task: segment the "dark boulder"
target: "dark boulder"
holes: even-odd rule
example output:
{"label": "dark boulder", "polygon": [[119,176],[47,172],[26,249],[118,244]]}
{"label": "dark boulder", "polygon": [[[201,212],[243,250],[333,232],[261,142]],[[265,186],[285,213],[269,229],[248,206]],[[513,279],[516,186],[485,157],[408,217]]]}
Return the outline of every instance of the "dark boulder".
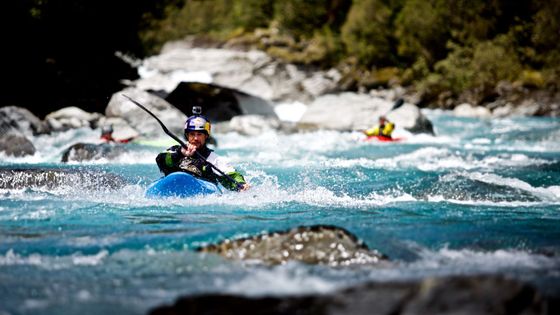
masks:
{"label": "dark boulder", "polygon": [[126,145],[104,143],[100,144],[84,143],[76,143],[64,151],[60,162],[80,162],[96,160],[103,159],[113,159],[121,155],[127,151]]}
{"label": "dark boulder", "polygon": [[267,101],[259,97],[255,96],[233,89],[213,84],[200,83],[194,82],[181,82],[177,86],[170,94],[165,97],[165,100],[172,104],[186,114],[191,115],[193,106],[201,106],[203,113],[213,122],[227,121],[235,116],[242,115],[258,115],[277,118],[272,105]]}
{"label": "dark boulder", "polygon": [[229,259],[258,261],[270,265],[282,264],[292,260],[310,264],[325,264],[334,266],[341,265],[377,263],[387,258],[376,251],[370,249],[355,236],[346,230],[333,226],[317,225],[306,227],[298,227],[290,230],[271,233],[233,240],[226,240],[219,243],[198,248],[197,251],[208,253],[215,253]]}
{"label": "dark boulder", "polygon": [[35,147],[27,137],[40,132],[43,125],[40,122],[32,113],[25,109],[13,106],[8,106],[0,108],[0,151],[9,156],[21,157],[28,155],[33,155],[36,151]]}
{"label": "dark boulder", "polygon": [[468,314],[491,315],[522,314],[526,315],[539,314],[555,314],[558,309],[558,297],[544,296],[533,286],[498,276],[459,276],[455,277],[427,278],[422,280],[403,282],[370,283],[328,294],[323,294],[296,296],[248,297],[239,295],[209,294],[180,298],[173,306],[164,306],[151,310],[150,315],[209,314],[242,314],[249,315],[256,314],[279,315],[291,314],[308,315],[344,315],[399,314],[403,315],[438,314]]}

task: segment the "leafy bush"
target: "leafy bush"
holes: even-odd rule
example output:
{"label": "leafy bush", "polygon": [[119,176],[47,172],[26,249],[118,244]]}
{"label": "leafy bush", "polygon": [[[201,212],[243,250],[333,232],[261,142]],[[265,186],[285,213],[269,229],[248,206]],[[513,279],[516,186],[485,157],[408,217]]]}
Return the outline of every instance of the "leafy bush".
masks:
{"label": "leafy bush", "polygon": [[446,55],[446,49],[445,44],[450,37],[449,18],[448,6],[447,1],[433,0],[407,0],[402,9],[398,14],[395,25],[395,32],[398,42],[398,52],[400,56],[413,60],[416,60],[421,57],[430,65],[434,64],[437,60]]}
{"label": "leafy bush", "polygon": [[391,10],[380,0],[357,0],[351,8],[346,22],[342,27],[342,40],[349,54],[356,57],[360,64],[368,66],[375,65],[389,65],[395,62],[391,44],[392,40],[391,27]]}
{"label": "leafy bush", "polygon": [[445,91],[449,91],[457,96],[465,91],[474,92],[475,101],[482,101],[498,82],[503,81],[511,82],[521,78],[523,68],[511,44],[511,39],[506,35],[501,35],[493,40],[478,42],[472,47],[459,46],[451,43],[447,46],[452,50],[446,58],[436,63],[433,73],[426,76],[418,85],[420,91],[432,97]]}

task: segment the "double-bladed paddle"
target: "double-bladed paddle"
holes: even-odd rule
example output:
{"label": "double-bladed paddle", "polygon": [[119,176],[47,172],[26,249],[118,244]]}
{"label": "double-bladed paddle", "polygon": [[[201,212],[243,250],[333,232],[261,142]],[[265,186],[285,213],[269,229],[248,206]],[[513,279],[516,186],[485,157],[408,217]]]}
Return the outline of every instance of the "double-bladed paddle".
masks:
{"label": "double-bladed paddle", "polygon": [[399,98],[393,105],[391,109],[389,110],[383,115],[381,116],[385,116],[394,110],[398,109],[399,108],[404,104],[404,100],[401,98]]}

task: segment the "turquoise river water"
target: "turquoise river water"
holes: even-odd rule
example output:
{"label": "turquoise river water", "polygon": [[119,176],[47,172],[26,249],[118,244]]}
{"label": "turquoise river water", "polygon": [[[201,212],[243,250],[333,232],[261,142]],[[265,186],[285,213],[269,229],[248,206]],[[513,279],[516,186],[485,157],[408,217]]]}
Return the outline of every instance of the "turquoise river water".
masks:
{"label": "turquoise river water", "polygon": [[[324,131],[287,135],[270,132],[254,137],[218,133],[217,152],[239,168],[253,185],[250,191],[186,199],[148,199],[143,196],[147,185],[161,176],[154,161],[156,154],[166,147],[153,147],[130,144],[131,151],[115,160],[65,164],[59,162],[64,149],[76,142],[97,141],[98,130],[77,130],[33,139],[39,151],[34,156],[18,159],[1,155],[0,168],[63,168],[115,174],[123,177],[127,184],[116,190],[69,185],[51,188],[0,189],[0,314],[144,314],[157,305],[172,303],[178,296],[211,292],[246,294],[250,296],[323,293],[365,282],[415,279],[443,275],[502,274],[533,283],[546,292],[559,292],[560,280],[560,120],[551,118],[516,118],[484,120],[453,117],[443,112],[431,111],[426,113],[435,125],[437,136],[401,134],[407,139],[396,143],[363,142],[358,133]],[[372,248],[385,254],[393,261],[389,266],[355,265],[347,267],[315,266],[293,263],[272,267],[228,261],[217,256],[193,252],[194,247],[227,239],[315,224],[335,225],[347,229]]]}

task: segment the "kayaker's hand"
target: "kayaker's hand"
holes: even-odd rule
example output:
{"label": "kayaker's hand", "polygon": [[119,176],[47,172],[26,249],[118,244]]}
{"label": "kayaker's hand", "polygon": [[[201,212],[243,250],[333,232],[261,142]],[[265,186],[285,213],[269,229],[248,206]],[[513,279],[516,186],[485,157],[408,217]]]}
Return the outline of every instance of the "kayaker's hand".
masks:
{"label": "kayaker's hand", "polygon": [[250,187],[251,186],[247,183],[243,183],[245,184],[242,184],[239,190],[240,191],[245,191],[249,189]]}
{"label": "kayaker's hand", "polygon": [[196,146],[193,145],[189,143],[187,143],[187,148],[181,147],[181,152],[184,156],[189,157],[193,156],[196,150]]}

